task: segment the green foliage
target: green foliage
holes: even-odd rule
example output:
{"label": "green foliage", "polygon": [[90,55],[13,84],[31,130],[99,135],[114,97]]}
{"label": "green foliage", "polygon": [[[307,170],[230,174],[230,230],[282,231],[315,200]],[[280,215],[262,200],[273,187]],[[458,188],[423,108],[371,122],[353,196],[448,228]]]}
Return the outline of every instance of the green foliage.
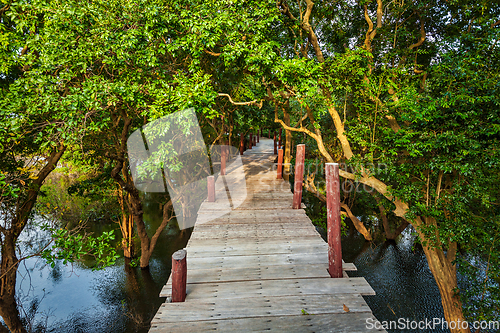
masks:
{"label": "green foliage", "polygon": [[[319,207],[319,212],[315,212],[315,213],[311,218],[313,224],[325,230],[327,230],[327,210],[326,205],[322,205],[320,206]],[[343,213],[341,216],[341,230],[342,236],[346,236],[347,234],[347,228],[348,230],[345,220],[346,217]]]}
{"label": "green foliage", "polygon": [[[321,156],[349,164],[349,171],[356,180],[368,182],[371,175],[388,190],[384,195],[402,200],[409,208],[405,217],[410,222],[420,218],[424,222],[419,228],[425,245],[447,251],[456,243],[467,255],[459,259],[490,263],[488,267],[498,267],[499,248],[487,236],[498,232],[500,164],[500,90],[500,58],[498,20],[500,9],[498,2],[440,1],[384,3],[381,26],[377,27],[377,3],[369,0],[355,5],[345,1],[331,3],[315,2],[309,21],[320,40],[318,47],[322,54],[312,47],[311,35],[303,32],[301,3],[280,3],[282,12],[282,34],[275,36],[283,51],[274,64],[272,74],[266,77],[275,99],[278,118],[283,119],[285,109],[291,117],[293,126],[309,133],[311,139],[302,139],[302,133],[296,133],[295,138],[307,144],[309,157]],[[476,278],[479,269],[464,269],[472,265],[463,263],[458,266],[471,281],[482,282],[462,294],[465,306],[473,305],[474,311],[468,311],[469,319],[487,312],[488,305],[498,310],[498,276],[492,269],[481,276],[489,276],[487,285]],[[379,209],[373,198],[362,193],[348,198],[364,205],[365,210]],[[320,151],[314,136],[321,136],[326,151]],[[372,31],[367,30],[367,15],[376,28]],[[395,209],[394,203],[384,199],[383,207]],[[348,142],[349,150],[337,140],[343,135]]]}
{"label": "green foliage", "polygon": [[79,174],[79,169],[72,168],[68,172],[59,167],[57,172],[52,174],[50,178],[42,185],[35,209],[38,214],[54,218],[62,223],[62,225],[70,229],[77,226],[80,221],[85,221],[89,223],[109,223],[117,220],[120,213],[120,208],[114,195],[116,187],[105,174],[99,174],[94,177],[90,174],[85,175]]}
{"label": "green foliage", "polygon": [[132,267],[134,267],[134,268],[139,266],[140,261],[140,257],[136,258],[135,258],[130,261],[129,265]]}
{"label": "green foliage", "polygon": [[459,293],[464,305],[464,312],[467,317],[487,321],[493,321],[498,319],[500,315],[500,270],[497,264],[500,260],[498,252],[495,247],[498,241],[498,229],[495,233],[491,232],[485,232],[488,236],[478,240],[479,249],[471,247],[467,249],[467,253],[458,257],[457,262],[462,278],[459,282],[460,289]]}
{"label": "green foliage", "polygon": [[45,227],[45,229],[51,232],[53,242],[52,246],[42,251],[41,256],[52,268],[55,267],[56,260],[62,260],[63,264],[72,263],[81,259],[85,256],[90,256],[95,260],[95,264],[93,270],[101,269],[114,264],[119,257],[110,242],[116,238],[112,231],[104,232],[99,237],[85,236],[81,234],[72,232],[66,229],[58,229]]}
{"label": "green foliage", "polygon": [[[306,8],[303,2],[249,1],[193,1],[181,2],[102,0],[89,2],[46,0],[8,2],[0,0],[0,184],[2,211],[13,213],[17,204],[40,190],[35,181],[44,159],[62,144],[71,152],[66,156],[81,165],[98,166],[108,173],[124,159],[121,137],[125,137],[148,122],[190,107],[196,108],[207,142],[232,134],[232,139],[264,126],[287,113],[293,126],[316,136],[321,135],[326,153],[320,150],[314,139],[304,139],[303,133],[294,133],[294,143],[305,141],[309,159],[326,155],[339,162],[346,161],[345,146],[340,145],[338,128],[343,130],[353,155],[348,162],[357,181],[366,172],[387,186],[388,193],[409,205],[406,219],[429,218],[434,222],[421,226],[426,244],[446,250],[455,242],[467,253],[459,267],[479,285],[462,294],[470,315],[491,316],[484,308],[499,299],[495,289],[498,284],[499,248],[489,235],[499,230],[500,164],[500,51],[498,21],[500,10],[497,2],[449,1],[392,2],[384,4],[382,20],[370,39],[365,13],[376,25],[377,2],[365,1],[354,4],[348,1],[315,2],[308,22],[320,40],[321,56],[311,45],[312,35],[304,31],[301,14]],[[98,196],[93,187],[108,186],[98,177],[81,181],[70,189],[95,200]],[[72,253],[61,252],[62,257],[74,258],[84,250],[78,240],[60,233],[60,245],[75,249]],[[485,279],[473,279],[479,269],[470,269],[470,260],[487,261],[489,269],[481,269]],[[236,101],[252,101],[263,103],[258,109],[253,105],[236,106],[218,93],[228,94]],[[373,197],[361,194],[350,199],[376,209]],[[58,206],[70,198],[45,197],[43,203]],[[154,157],[177,162],[171,168],[178,171],[183,165],[169,155]],[[477,303],[478,295],[487,295],[485,303]],[[394,203],[386,199],[384,206],[393,208]],[[146,165],[150,172],[159,166]],[[333,110],[341,119],[332,119]],[[97,240],[91,247],[99,248]]]}
{"label": "green foliage", "polygon": [[1,196],[0,203],[2,202],[4,198],[10,198],[8,197],[17,198],[18,196],[19,188],[13,186],[13,184],[12,184],[7,181],[7,177],[4,173],[0,173],[0,190]]}

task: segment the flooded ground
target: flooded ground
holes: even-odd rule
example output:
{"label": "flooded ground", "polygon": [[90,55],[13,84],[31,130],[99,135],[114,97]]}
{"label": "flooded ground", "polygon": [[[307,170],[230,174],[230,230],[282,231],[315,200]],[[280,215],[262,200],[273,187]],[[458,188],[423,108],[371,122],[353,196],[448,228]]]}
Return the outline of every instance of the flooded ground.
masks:
{"label": "flooded ground", "polygon": [[[59,261],[53,269],[38,258],[26,259],[19,268],[17,286],[21,315],[28,319],[28,324],[34,332],[148,332],[149,323],[164,299],[158,297],[160,291],[170,275],[171,265],[171,255],[177,250],[185,247],[190,235],[189,229],[180,234],[173,220],[162,234],[157,244],[148,270],[131,267],[122,257],[114,266],[98,271],[93,271],[82,263],[76,263],[72,265],[64,265]],[[161,221],[161,213],[156,203],[146,204],[144,218],[152,234]],[[118,225],[95,225],[92,229],[96,234],[114,229],[116,234],[120,232]],[[31,230],[31,234],[37,233],[39,238],[43,238],[43,234],[36,230]]]}
{"label": "flooded ground", "polygon": [[[18,292],[22,306],[21,312],[28,317],[33,316],[33,331],[45,332],[148,332],[149,322],[164,299],[158,297],[159,292],[170,274],[172,253],[186,246],[190,232],[180,233],[173,225],[169,225],[159,240],[151,261],[149,270],[142,270],[126,265],[123,258],[117,264],[101,271],[93,271],[82,264],[77,264],[66,266],[59,262],[54,268],[47,266],[39,259],[27,259],[19,269]],[[350,276],[363,276],[370,284],[378,295],[364,297],[379,321],[397,320],[402,317],[411,320],[420,320],[443,316],[439,293],[421,248],[415,246],[411,228],[408,228],[397,242],[388,242],[377,245],[367,242],[356,232],[352,232],[343,238],[342,244],[344,261],[353,263],[358,267],[358,272],[350,272]],[[152,232],[161,221],[161,212],[154,203],[149,205],[145,203],[145,220]],[[108,230],[116,226],[95,226],[95,228]],[[408,330],[404,332],[426,332],[421,330]],[[399,330],[388,330],[393,333]]]}

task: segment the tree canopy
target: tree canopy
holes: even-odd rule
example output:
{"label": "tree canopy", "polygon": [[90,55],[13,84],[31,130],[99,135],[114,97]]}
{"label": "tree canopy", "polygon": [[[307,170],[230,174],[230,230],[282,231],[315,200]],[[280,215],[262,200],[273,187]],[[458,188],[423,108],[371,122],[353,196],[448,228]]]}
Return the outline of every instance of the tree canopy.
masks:
{"label": "tree canopy", "polygon": [[[374,189],[362,199],[392,221],[392,229],[401,231],[411,223],[416,229],[442,296],[446,320],[453,321],[476,318],[493,318],[499,314],[499,264],[500,130],[500,5],[498,1],[480,2],[452,0],[406,1],[236,1],[168,1],[154,0],[124,1],[0,1],[0,175],[2,219],[2,279],[15,286],[15,242],[28,221],[42,184],[61,159],[76,159],[91,164],[102,165],[123,192],[121,197],[141,239],[141,267],[147,267],[156,236],[146,234],[139,194],[132,181],[127,158],[126,142],[129,135],[143,126],[166,115],[191,107],[196,110],[207,144],[226,141],[238,143],[240,135],[261,127],[284,128],[289,162],[291,139],[306,135],[316,144],[312,152],[327,162],[345,162],[351,167],[341,170],[342,177]],[[458,291],[457,266],[471,275],[469,288]],[[20,330],[16,312],[1,313],[11,330]],[[12,287],[0,309],[15,302]],[[486,266],[473,264],[479,258]],[[319,193],[323,188],[312,186]]]}

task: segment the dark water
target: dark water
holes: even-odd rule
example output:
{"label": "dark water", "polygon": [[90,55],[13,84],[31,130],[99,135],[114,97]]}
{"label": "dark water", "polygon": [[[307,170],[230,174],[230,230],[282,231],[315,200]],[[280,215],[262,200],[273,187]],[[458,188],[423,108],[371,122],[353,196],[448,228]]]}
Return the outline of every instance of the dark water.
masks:
{"label": "dark water", "polygon": [[[350,277],[364,277],[377,294],[373,296],[364,296],[365,300],[370,307],[375,317],[381,322],[387,322],[394,321],[395,329],[387,329],[388,332],[399,332],[403,330],[397,328],[400,320],[404,320],[405,327],[404,332],[450,332],[439,325],[433,326],[433,329],[406,329],[406,320],[419,322],[427,320],[431,321],[435,318],[445,319],[438,288],[428,266],[425,255],[420,247],[413,244],[415,239],[410,225],[397,242],[386,242],[378,245],[364,240],[363,236],[356,231],[350,232],[348,236],[342,237],[342,255],[345,262],[354,263],[358,271],[347,272]],[[319,231],[322,235],[326,241],[326,232],[319,228]]]}
{"label": "dark water", "polygon": [[[176,251],[186,246],[190,233],[189,229],[180,234],[173,220],[162,234],[156,245],[148,270],[130,267],[122,257],[114,266],[98,271],[93,271],[81,263],[66,266],[59,262],[52,268],[39,259],[27,259],[19,268],[17,292],[21,306],[21,314],[25,317],[32,317],[31,324],[32,331],[40,332],[148,332],[149,322],[165,299],[157,296],[170,275],[171,265],[171,255]],[[144,204],[144,218],[149,227],[148,234],[152,234],[161,221],[161,212],[156,202]],[[118,225],[98,226],[93,228],[97,235],[100,231],[114,229],[116,234],[120,233]]]}
{"label": "dark water", "polygon": [[[42,261],[34,259],[26,260],[19,270],[18,290],[23,310],[28,314],[36,309],[36,314],[33,327],[34,331],[63,332],[148,332],[149,322],[165,299],[158,297],[159,292],[170,274],[172,253],[186,245],[190,232],[181,234],[174,225],[168,225],[157,244],[148,271],[130,267],[121,259],[117,264],[102,271],[93,271],[82,264],[67,266],[58,263],[54,269],[44,265]],[[414,237],[409,227],[397,242],[376,245],[367,242],[355,231],[344,237],[342,243],[344,261],[354,263],[359,271],[349,272],[349,276],[363,276],[370,284],[378,295],[364,297],[376,317],[380,321],[393,321],[403,318],[417,321],[434,318],[443,318],[443,313],[438,289],[426,262],[425,256],[420,248],[414,246]],[[161,220],[161,212],[155,202],[145,204],[145,219],[149,226],[151,235]],[[309,214],[314,214],[313,199],[304,194]],[[405,332],[446,332],[438,328],[431,330],[405,330]],[[105,229],[114,228],[119,233],[118,225],[101,227]],[[402,330],[389,330],[389,332],[398,332]]]}
{"label": "dark water", "polygon": [[[363,276],[376,292],[376,296],[368,296],[364,297],[378,321],[397,321],[402,318],[418,322],[427,320],[431,321],[435,318],[444,318],[439,291],[427,263],[425,255],[420,247],[414,245],[414,237],[410,226],[397,242],[386,242],[376,246],[372,243],[365,242],[362,236],[356,233],[344,238],[342,246],[344,262],[354,262],[358,270],[354,272],[349,272],[349,276]],[[405,330],[405,332],[448,332],[435,325],[432,330],[412,329]],[[392,330],[388,329],[389,332],[401,332],[397,329]]]}
{"label": "dark water", "polygon": [[[384,242],[378,245],[372,242],[366,242],[361,234],[356,231],[351,222],[347,219],[346,223],[349,231],[342,238],[342,257],[345,262],[355,264],[357,271],[347,273],[352,277],[364,277],[376,292],[376,296],[363,296],[374,315],[381,322],[393,322],[395,329],[387,329],[388,332],[450,332],[439,325],[433,325],[431,329],[413,329],[407,327],[407,320],[417,322],[438,318],[444,320],[444,315],[439,290],[430,270],[424,253],[421,247],[415,244],[414,230],[410,225],[395,242]],[[306,192],[303,197],[307,207],[306,212],[311,217],[318,216],[322,204],[317,198]],[[317,229],[326,242],[326,233],[322,228]],[[404,320],[404,330],[398,329],[399,320]]]}

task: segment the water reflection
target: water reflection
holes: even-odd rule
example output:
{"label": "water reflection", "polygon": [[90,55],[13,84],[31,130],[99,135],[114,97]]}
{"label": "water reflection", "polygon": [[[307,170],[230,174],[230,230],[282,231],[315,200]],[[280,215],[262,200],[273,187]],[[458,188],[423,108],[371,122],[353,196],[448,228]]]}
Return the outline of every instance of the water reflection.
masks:
{"label": "water reflection", "polygon": [[[376,292],[377,296],[364,296],[366,301],[379,321],[396,321],[400,318],[418,321],[435,318],[444,318],[439,291],[428,265],[421,246],[414,245],[415,236],[410,225],[397,242],[386,242],[376,246],[365,241],[359,234],[353,233],[343,239],[342,247],[344,262],[354,262],[358,270],[354,272],[349,272],[349,276],[361,276],[365,278]],[[448,332],[437,328],[430,330],[405,330],[405,332]],[[399,330],[389,330],[387,332],[399,332]]]}
{"label": "water reflection", "polygon": [[[38,258],[29,258],[19,267],[17,289],[22,312],[29,314],[31,308],[36,310],[34,327],[39,326],[38,331],[45,331],[44,326],[50,332],[148,332],[149,322],[164,301],[158,294],[168,278],[171,268],[171,255],[177,250],[185,247],[190,234],[190,230],[180,233],[172,220],[159,239],[147,270],[131,267],[122,258],[113,266],[100,271],[92,271],[85,262],[65,265],[58,261],[53,269]],[[156,202],[144,204],[144,218],[148,226],[148,232],[151,236],[161,222],[161,211],[158,204]],[[114,229],[116,234],[120,233],[118,225],[95,225],[92,231],[96,234]],[[37,230],[28,230],[25,239]]]}
{"label": "water reflection", "polygon": [[[59,263],[52,269],[36,258],[28,259],[19,269],[18,290],[21,297],[21,302],[26,312],[35,305],[39,324],[44,325],[47,321],[48,332],[148,332],[148,323],[164,300],[158,297],[160,290],[166,282],[171,270],[171,255],[177,250],[185,247],[191,231],[180,233],[174,224],[170,224],[162,234],[157,244],[148,270],[142,270],[125,265],[124,258],[114,266],[101,271],[94,272],[82,264],[66,266]],[[379,321],[396,320],[401,317],[419,321],[436,317],[443,318],[443,312],[438,289],[429,269],[422,249],[414,244],[414,237],[410,226],[397,242],[388,242],[377,245],[366,242],[354,229],[350,229],[347,236],[343,238],[342,243],[344,261],[354,263],[359,271],[349,273],[350,276],[363,276],[376,292],[377,296],[366,296],[365,299]],[[161,222],[161,211],[157,202],[149,198],[144,207],[148,233],[152,234]],[[119,226],[107,226],[97,225],[96,228],[108,229]],[[424,330],[405,330],[405,332],[427,332]],[[445,332],[437,329],[431,332]],[[387,330],[392,333],[399,330]],[[96,234],[102,231],[95,229]]]}
{"label": "water reflection", "polygon": [[[396,241],[388,241],[377,244],[365,241],[362,235],[358,233],[350,221],[346,219],[348,227],[347,235],[342,238],[342,257],[345,262],[355,264],[357,271],[347,273],[352,277],[364,277],[376,292],[376,296],[363,296],[375,316],[380,321],[396,321],[400,318],[419,321],[427,319],[432,321],[433,318],[444,318],[439,290],[429,267],[424,253],[420,245],[415,244],[415,231],[410,224]],[[320,208],[323,204],[309,193],[305,192],[303,197],[306,203],[308,216],[312,219],[321,215]],[[404,332],[450,332],[436,326],[433,330],[405,329]],[[317,229],[326,242],[326,233],[323,229]],[[388,332],[402,332],[397,329],[387,329]]]}

